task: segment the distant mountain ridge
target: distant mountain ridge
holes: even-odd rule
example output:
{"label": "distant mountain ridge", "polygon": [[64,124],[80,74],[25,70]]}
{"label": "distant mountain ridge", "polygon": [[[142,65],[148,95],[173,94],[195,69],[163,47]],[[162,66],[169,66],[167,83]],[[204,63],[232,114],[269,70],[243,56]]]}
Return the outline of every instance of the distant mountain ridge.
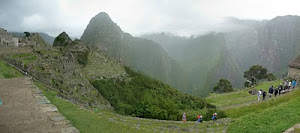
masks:
{"label": "distant mountain ridge", "polygon": [[[242,87],[244,82],[243,72],[253,65],[258,64],[268,68],[269,71],[273,73],[278,77],[284,77],[287,73],[287,63],[290,61],[300,53],[300,17],[288,15],[289,16],[280,16],[268,21],[242,20],[232,18],[228,21],[233,25],[238,25],[244,28],[228,32],[218,33],[218,36],[211,36],[217,33],[212,33],[195,37],[186,38],[179,42],[179,37],[163,34],[151,34],[143,35],[142,37],[153,40],[164,47],[171,57],[178,61],[182,60],[191,59],[190,62],[200,62],[206,64],[205,58],[210,58],[220,54],[221,56],[215,60],[216,64],[209,67],[210,71],[204,71],[209,73],[206,78],[206,87],[212,87],[217,80],[221,78],[226,78],[233,82],[234,87]],[[213,53],[211,52],[201,56],[201,52],[196,52],[196,49],[211,49],[206,46],[212,46],[219,47],[219,49]],[[205,39],[218,40],[220,41],[205,41]],[[190,55],[190,53],[195,53],[195,55]],[[199,72],[196,75],[203,74]],[[190,45],[192,41],[194,45]],[[200,45],[204,43],[208,45]]]}

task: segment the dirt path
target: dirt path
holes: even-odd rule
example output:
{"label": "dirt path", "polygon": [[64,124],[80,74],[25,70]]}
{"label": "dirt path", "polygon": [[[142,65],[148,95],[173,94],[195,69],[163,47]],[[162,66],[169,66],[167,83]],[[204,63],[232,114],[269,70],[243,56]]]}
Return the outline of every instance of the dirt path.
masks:
{"label": "dirt path", "polygon": [[79,131],[71,125],[69,121],[64,118],[58,111],[56,107],[50,103],[47,99],[28,78],[15,78],[13,79],[0,79],[0,97],[2,100],[2,105],[0,105],[0,132],[3,133],[62,133],[75,133]]}

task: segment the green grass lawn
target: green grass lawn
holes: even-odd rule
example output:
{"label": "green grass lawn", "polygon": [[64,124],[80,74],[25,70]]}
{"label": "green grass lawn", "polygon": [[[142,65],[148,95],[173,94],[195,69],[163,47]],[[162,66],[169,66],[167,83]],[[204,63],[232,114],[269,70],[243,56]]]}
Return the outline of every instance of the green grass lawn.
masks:
{"label": "green grass lawn", "polygon": [[248,112],[248,115],[235,119],[233,123],[230,126],[228,131],[230,132],[237,133],[245,132],[274,133],[280,133],[286,130],[296,124],[300,122],[300,99],[299,94],[300,96],[300,90],[298,89],[289,94],[288,94],[277,99],[271,100],[268,101],[257,105],[254,105],[237,110],[233,113],[232,114],[240,112]]}
{"label": "green grass lawn", "polygon": [[249,115],[247,114],[262,112],[267,109],[276,107],[277,106],[281,104],[289,102],[294,99],[298,97],[299,95],[299,91],[297,90],[298,91],[294,91],[287,94],[282,95],[276,98],[273,97],[273,98],[266,101],[261,102],[257,102],[248,106],[239,107],[237,108],[233,108],[225,110],[226,115],[231,118],[238,118],[242,116]]}
{"label": "green grass lawn", "polygon": [[2,61],[0,59],[0,78],[9,78],[22,77],[23,75],[18,71],[11,67],[7,65]]}
{"label": "green grass lawn", "polygon": [[[237,133],[246,132],[259,132],[261,133],[268,132],[277,133],[282,132],[293,126],[295,124],[300,122],[300,90],[296,90],[286,94],[280,96],[275,98],[268,99],[262,102],[257,102],[257,95],[251,95],[247,92],[253,88],[248,88],[250,89],[240,90],[235,92],[223,94],[213,94],[206,98],[207,101],[214,104],[219,108],[224,110],[227,117],[232,118],[234,122],[231,123],[228,129],[229,132]],[[261,89],[268,92],[268,88],[272,85],[277,88],[281,82],[280,80],[271,82],[263,82],[258,85],[254,87],[256,89]]]}

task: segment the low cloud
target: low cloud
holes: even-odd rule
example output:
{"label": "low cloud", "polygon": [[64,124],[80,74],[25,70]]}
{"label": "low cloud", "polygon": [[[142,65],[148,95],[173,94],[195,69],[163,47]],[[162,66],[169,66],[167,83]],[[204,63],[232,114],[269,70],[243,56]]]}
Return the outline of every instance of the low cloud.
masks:
{"label": "low cloud", "polygon": [[298,8],[299,2],[295,0],[288,0],[284,1],[278,0],[267,0],[263,1],[259,0],[244,1],[236,0],[211,0],[207,1],[201,0],[190,0],[186,1],[172,0],[128,0],[124,1],[116,0],[91,0],[87,1],[83,0],[28,0],[24,1],[16,0],[5,0],[0,2],[0,26],[10,31],[15,31],[20,32],[29,31],[44,32],[56,37],[60,32],[65,31],[71,36],[79,38],[83,32],[91,18],[100,12],[107,12],[114,21],[125,31],[137,36],[145,33],[158,32],[169,32],[177,35],[186,36],[202,34],[213,31],[227,31],[236,28],[236,25],[229,25],[224,18],[230,16],[242,19],[256,19],[260,20],[273,18],[280,15],[298,15],[300,8]]}

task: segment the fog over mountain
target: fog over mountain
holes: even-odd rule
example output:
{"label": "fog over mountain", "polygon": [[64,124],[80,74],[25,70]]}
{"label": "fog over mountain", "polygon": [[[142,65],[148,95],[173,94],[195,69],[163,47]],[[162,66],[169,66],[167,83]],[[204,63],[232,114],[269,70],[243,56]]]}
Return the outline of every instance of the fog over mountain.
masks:
{"label": "fog over mountain", "polygon": [[161,45],[168,53],[171,57],[177,61],[187,69],[192,68],[190,75],[194,75],[195,83],[205,84],[211,87],[215,84],[215,82],[222,78],[229,79],[233,84],[237,88],[243,87],[245,80],[243,77],[243,72],[247,70],[250,66],[257,64],[261,65],[265,67],[279,78],[285,77],[287,74],[287,64],[300,53],[299,51],[300,41],[300,17],[288,15],[286,16],[279,16],[268,21],[242,20],[232,18],[226,24],[239,25],[239,27],[227,32],[213,33],[188,38],[184,38],[170,34],[163,33],[155,34],[146,34],[141,37],[143,37],[154,41]]}
{"label": "fog over mountain", "polygon": [[176,35],[185,36],[204,34],[213,31],[222,31],[230,29],[231,25],[224,25],[224,21],[229,17],[234,17],[240,19],[269,20],[277,16],[290,15],[298,15],[300,11],[298,0],[287,0],[283,2],[280,0],[254,0],[248,1],[232,0],[220,1],[214,0],[206,1],[192,0],[188,1],[150,0],[131,0],[127,1],[111,0],[89,0],[91,1],[78,0],[74,1],[70,0],[28,0],[24,1],[14,0],[0,0],[0,26],[10,31],[17,32],[22,32],[26,31],[33,32],[44,32],[51,36],[55,36],[64,31],[70,34],[68,36],[80,38],[86,26],[91,18],[100,12],[107,12],[116,23],[126,31],[135,36],[141,35],[146,33],[161,32],[169,32]]}

